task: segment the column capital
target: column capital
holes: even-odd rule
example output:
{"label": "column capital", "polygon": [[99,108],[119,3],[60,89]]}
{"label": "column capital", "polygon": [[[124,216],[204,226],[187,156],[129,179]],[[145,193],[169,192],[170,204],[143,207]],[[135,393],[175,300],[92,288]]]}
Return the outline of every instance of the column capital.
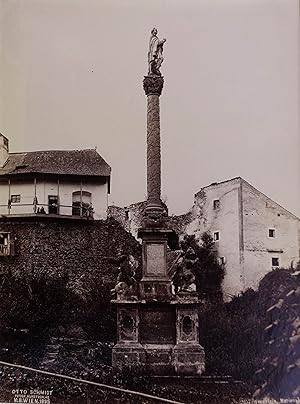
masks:
{"label": "column capital", "polygon": [[148,76],[144,76],[143,85],[143,86],[146,96],[151,95],[155,95],[160,96],[162,92],[164,82],[164,78],[162,76],[154,75],[150,75]]}

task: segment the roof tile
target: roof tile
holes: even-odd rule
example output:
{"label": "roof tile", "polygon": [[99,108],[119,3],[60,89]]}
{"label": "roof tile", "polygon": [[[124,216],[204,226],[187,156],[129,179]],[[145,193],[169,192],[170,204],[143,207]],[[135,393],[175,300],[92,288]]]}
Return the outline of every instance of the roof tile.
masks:
{"label": "roof tile", "polygon": [[110,176],[111,168],[95,149],[86,149],[84,150],[68,150],[64,151],[60,150],[41,151],[37,151],[21,153],[10,153],[8,159],[3,168],[0,168],[0,175],[12,175],[32,173],[70,175],[93,176]]}

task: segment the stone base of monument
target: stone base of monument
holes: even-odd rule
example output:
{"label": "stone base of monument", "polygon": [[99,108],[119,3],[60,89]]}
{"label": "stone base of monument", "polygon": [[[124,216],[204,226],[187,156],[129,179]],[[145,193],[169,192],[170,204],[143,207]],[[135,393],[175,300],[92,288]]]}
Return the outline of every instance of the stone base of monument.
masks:
{"label": "stone base of monument", "polygon": [[200,376],[205,370],[205,357],[204,348],[200,345],[193,345],[181,343],[174,347],[172,351],[173,357],[173,363],[176,375]]}
{"label": "stone base of monument", "polygon": [[162,302],[151,302],[143,300],[137,301],[116,300],[111,302],[117,304],[117,317],[118,343],[113,347],[112,362],[114,368],[120,370],[130,367],[138,367],[147,374],[158,375],[180,375],[199,376],[205,371],[205,356],[203,347],[199,343],[198,328],[199,330],[198,309],[199,303],[194,298],[190,300],[186,297],[179,300],[174,295],[173,300]]}
{"label": "stone base of monument", "polygon": [[175,374],[173,365],[172,360],[172,353],[173,345],[169,344],[145,344],[144,347],[146,355],[145,370],[147,374],[164,376],[165,375],[171,375]]}
{"label": "stone base of monument", "polygon": [[117,306],[117,321],[118,341],[113,349],[112,362],[114,368],[120,370],[135,367],[149,375],[168,376],[182,375],[199,376],[205,371],[205,360],[204,349],[199,343],[199,320],[198,316],[199,304],[197,293],[190,291],[183,291],[176,295],[172,294],[171,281],[167,268],[167,251],[168,239],[174,232],[168,229],[154,227],[139,229],[138,236],[142,238],[143,258],[143,277],[139,283],[138,294],[134,299],[130,300],[130,296],[111,301]]}
{"label": "stone base of monument", "polygon": [[113,349],[112,356],[112,360],[114,368],[121,369],[126,367],[135,366],[141,366],[145,364],[146,360],[146,356],[144,347],[138,343],[118,342]]}

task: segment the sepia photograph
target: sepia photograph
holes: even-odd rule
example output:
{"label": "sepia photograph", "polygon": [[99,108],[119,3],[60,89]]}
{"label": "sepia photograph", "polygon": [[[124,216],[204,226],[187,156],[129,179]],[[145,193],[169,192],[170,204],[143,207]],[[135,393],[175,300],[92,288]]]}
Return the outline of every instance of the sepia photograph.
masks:
{"label": "sepia photograph", "polygon": [[232,404],[300,404],[300,0],[0,0],[0,404]]}

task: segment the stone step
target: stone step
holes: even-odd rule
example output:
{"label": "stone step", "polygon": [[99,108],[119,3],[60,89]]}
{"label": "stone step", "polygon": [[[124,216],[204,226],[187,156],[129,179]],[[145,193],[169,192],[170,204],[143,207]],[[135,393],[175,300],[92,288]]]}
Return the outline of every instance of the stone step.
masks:
{"label": "stone step", "polygon": [[45,365],[50,364],[55,362],[55,359],[45,359],[47,360],[43,360],[42,365]]}
{"label": "stone step", "polygon": [[46,346],[46,350],[50,350],[57,351],[60,349],[61,345],[47,344]]}
{"label": "stone step", "polygon": [[46,357],[55,358],[58,356],[58,352],[48,352],[46,355]]}

